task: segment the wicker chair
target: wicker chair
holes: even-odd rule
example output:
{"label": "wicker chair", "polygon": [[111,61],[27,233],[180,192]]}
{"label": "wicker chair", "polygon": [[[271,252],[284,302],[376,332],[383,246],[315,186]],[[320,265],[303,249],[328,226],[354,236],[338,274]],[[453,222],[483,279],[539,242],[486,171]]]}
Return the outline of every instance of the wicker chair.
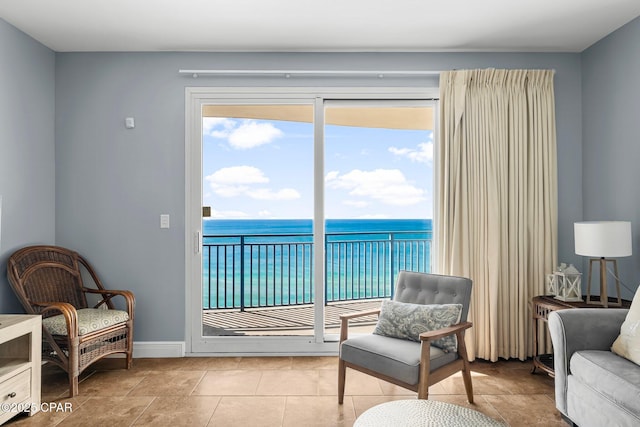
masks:
{"label": "wicker chair", "polygon": [[[43,331],[42,360],[57,364],[69,374],[70,398],[78,394],[78,376],[91,364],[109,354],[122,353],[126,354],[126,368],[130,369],[132,362],[134,310],[135,298],[131,291],[105,290],[100,280],[88,262],[76,252],[58,246],[30,246],[19,250],[10,256],[8,263],[8,280],[27,313],[43,315]],[[115,310],[112,300],[115,296],[123,296],[127,311]],[[95,284],[95,288],[85,287],[83,281],[85,269]],[[91,309],[88,303],[87,294],[97,302]]]}

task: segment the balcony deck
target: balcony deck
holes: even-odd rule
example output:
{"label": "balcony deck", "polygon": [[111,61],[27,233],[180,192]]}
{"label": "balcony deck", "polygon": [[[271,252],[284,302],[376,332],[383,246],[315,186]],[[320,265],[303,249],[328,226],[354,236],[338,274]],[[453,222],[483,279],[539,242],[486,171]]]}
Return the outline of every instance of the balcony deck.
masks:
{"label": "balcony deck", "polygon": [[[203,336],[267,335],[311,335],[313,331],[313,323],[314,309],[313,304],[303,305],[247,309],[243,311],[236,309],[223,309],[203,310]],[[325,330],[330,333],[338,333],[340,325],[339,315],[379,308],[382,300],[356,300],[326,304],[325,309]],[[357,328],[368,327],[370,330],[377,320],[377,316],[368,316],[352,320],[350,324]]]}

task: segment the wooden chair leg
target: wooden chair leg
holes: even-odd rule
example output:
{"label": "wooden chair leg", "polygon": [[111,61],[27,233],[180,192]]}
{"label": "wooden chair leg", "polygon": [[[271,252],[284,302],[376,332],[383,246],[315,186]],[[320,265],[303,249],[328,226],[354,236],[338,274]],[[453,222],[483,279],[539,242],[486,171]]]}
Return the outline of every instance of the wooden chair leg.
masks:
{"label": "wooden chair leg", "polygon": [[126,369],[131,369],[132,365],[132,351],[128,351],[126,354]]}
{"label": "wooden chair leg", "polygon": [[78,381],[78,377],[76,374],[75,376],[73,372],[69,372],[69,385],[70,389],[69,393],[69,397],[72,398],[78,395],[79,390]]}
{"label": "wooden chair leg", "polygon": [[426,340],[421,342],[421,355],[419,371],[418,399],[428,399],[429,378],[430,370],[430,340]]}
{"label": "wooden chair leg", "polygon": [[469,403],[473,403],[473,390],[470,369],[466,347],[464,339],[464,333],[457,333],[458,348],[459,356],[463,359],[463,364],[462,375],[468,400]]}
{"label": "wooden chair leg", "polygon": [[338,403],[343,404],[345,389],[346,367],[344,361],[341,359],[339,359],[338,380]]}
{"label": "wooden chair leg", "polygon": [[470,403],[474,403],[473,400],[473,390],[470,372],[468,366],[462,371],[462,372],[465,388],[469,404]]}

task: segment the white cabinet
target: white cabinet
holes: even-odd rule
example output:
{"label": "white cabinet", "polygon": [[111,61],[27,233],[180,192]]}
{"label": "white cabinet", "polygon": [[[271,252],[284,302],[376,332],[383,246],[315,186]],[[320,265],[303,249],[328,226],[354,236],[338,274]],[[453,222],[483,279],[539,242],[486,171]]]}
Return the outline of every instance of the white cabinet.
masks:
{"label": "white cabinet", "polygon": [[40,409],[41,399],[41,333],[41,315],[24,315],[2,314],[0,318],[0,425],[19,413],[28,411],[31,416]]}

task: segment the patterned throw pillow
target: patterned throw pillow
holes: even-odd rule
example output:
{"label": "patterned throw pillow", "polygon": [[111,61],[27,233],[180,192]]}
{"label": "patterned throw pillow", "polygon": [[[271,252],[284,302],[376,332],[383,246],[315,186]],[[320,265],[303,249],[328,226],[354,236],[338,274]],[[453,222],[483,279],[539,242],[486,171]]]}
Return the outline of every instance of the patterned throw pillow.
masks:
{"label": "patterned throw pillow", "polygon": [[[415,341],[420,341],[419,335],[424,332],[440,329],[459,323],[462,310],[462,304],[430,304],[426,305],[405,303],[388,300],[384,300],[382,305],[377,324],[373,333],[378,335]],[[430,343],[446,352],[457,352],[457,340],[455,334],[434,341]]]}

